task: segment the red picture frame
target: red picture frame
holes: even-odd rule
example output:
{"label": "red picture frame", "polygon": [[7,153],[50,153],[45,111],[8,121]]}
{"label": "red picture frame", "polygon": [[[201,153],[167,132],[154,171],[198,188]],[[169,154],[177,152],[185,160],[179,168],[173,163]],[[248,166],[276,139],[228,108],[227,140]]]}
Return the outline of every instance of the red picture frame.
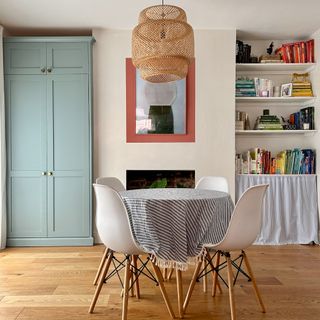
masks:
{"label": "red picture frame", "polygon": [[194,60],[189,66],[188,74],[186,80],[186,134],[136,134],[136,68],[133,66],[131,58],[126,58],[126,139],[127,143],[144,143],[153,142],[157,143],[164,142],[195,142],[195,65]]}

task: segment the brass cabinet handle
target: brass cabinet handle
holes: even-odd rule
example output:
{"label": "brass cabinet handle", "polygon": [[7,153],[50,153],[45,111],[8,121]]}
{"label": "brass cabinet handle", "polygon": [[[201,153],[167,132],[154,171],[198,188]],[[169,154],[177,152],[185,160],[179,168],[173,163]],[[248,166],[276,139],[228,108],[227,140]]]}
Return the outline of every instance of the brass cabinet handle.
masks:
{"label": "brass cabinet handle", "polygon": [[52,176],[53,174],[53,172],[48,172],[48,176]]}
{"label": "brass cabinet handle", "polygon": [[44,66],[42,69],[41,67],[41,72],[44,73],[45,73],[46,69]]}
{"label": "brass cabinet handle", "polygon": [[42,172],[41,175],[44,176],[48,173],[45,172]]}
{"label": "brass cabinet handle", "polygon": [[52,72],[52,68],[51,67],[47,69],[47,72],[50,73]]}

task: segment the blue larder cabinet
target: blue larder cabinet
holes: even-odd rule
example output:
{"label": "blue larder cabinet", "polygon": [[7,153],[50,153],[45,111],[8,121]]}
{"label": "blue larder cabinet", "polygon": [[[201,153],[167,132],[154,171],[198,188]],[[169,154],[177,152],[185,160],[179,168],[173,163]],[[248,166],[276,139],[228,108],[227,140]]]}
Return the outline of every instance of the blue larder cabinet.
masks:
{"label": "blue larder cabinet", "polygon": [[8,172],[8,244],[13,246],[34,245],[93,245],[92,230],[92,194],[91,183],[92,179],[91,138],[91,48],[93,41],[92,37],[11,37],[4,40],[5,64],[5,84]]}

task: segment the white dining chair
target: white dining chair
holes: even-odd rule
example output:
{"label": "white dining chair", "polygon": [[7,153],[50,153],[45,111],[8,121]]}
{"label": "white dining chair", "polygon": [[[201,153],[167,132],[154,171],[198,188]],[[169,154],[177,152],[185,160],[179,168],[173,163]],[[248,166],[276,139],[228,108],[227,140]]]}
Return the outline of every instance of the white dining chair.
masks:
{"label": "white dining chair", "polygon": [[98,177],[96,180],[96,184],[99,184],[108,186],[113,189],[119,192],[125,190],[125,188],[121,181],[118,178],[114,177]]}
{"label": "white dining chair", "polygon": [[[122,320],[127,320],[128,304],[129,282],[133,272],[137,273],[137,277],[142,273],[144,267],[134,270],[131,269],[131,261],[133,256],[137,256],[145,253],[137,244],[134,239],[130,225],[128,213],[121,197],[116,190],[103,185],[93,184],[96,197],[96,217],[98,233],[103,243],[108,249],[107,258],[103,266],[100,278],[89,309],[89,313],[93,312],[110,265],[114,257],[114,252],[126,254],[125,265],[125,270],[123,294],[122,315]],[[158,266],[151,261],[157,279],[156,279],[170,315],[173,320],[175,316],[173,310],[165,289],[161,272]]]}
{"label": "white dining chair", "polygon": [[[238,259],[244,260],[245,264],[257,298],[263,313],[266,311],[260,294],[247,256],[244,250],[254,242],[260,232],[262,217],[262,207],[263,201],[268,185],[263,184],[254,186],[246,190],[238,201],[236,205],[225,235],[219,243],[205,245],[206,248],[217,251],[218,256],[224,256],[226,260],[228,280],[229,297],[231,313],[231,319],[236,320],[235,301],[233,289],[237,278],[233,276],[232,266],[236,268],[238,272],[244,272],[241,268],[241,261],[238,266],[234,261]],[[185,299],[183,307],[184,312],[185,312],[190,300],[202,263],[199,262],[196,268]],[[240,255],[235,259],[232,259],[230,252],[232,251],[240,251]],[[217,278],[220,265],[215,268],[215,281]],[[216,282],[212,285],[215,286]]]}
{"label": "white dining chair", "polygon": [[225,177],[217,176],[204,176],[198,181],[195,187],[197,189],[204,189],[220,191],[228,193],[229,192],[228,183],[227,179]]}
{"label": "white dining chair", "polygon": [[[114,177],[99,177],[95,180],[97,184],[105,185],[117,191],[117,192],[124,191],[125,189],[124,185],[122,183],[118,178]],[[108,248],[105,248],[103,255],[99,264],[99,266],[93,282],[94,285],[96,285],[101,274],[101,271],[104,263],[107,258]],[[139,295],[139,291],[137,287],[137,295]]]}
{"label": "white dining chair", "polygon": [[[195,187],[197,189],[202,189],[219,191],[228,193],[229,191],[227,178],[220,176],[203,176],[197,183]],[[210,253],[207,250],[206,254],[207,260],[206,258],[203,262],[203,270],[201,271],[203,282],[203,291],[206,292],[207,290],[207,269],[208,261],[212,262],[211,261]],[[216,287],[215,285],[213,288],[212,286],[212,294],[214,297]],[[221,288],[218,281],[217,286],[221,292]],[[214,278],[214,271],[213,273],[212,272]]]}

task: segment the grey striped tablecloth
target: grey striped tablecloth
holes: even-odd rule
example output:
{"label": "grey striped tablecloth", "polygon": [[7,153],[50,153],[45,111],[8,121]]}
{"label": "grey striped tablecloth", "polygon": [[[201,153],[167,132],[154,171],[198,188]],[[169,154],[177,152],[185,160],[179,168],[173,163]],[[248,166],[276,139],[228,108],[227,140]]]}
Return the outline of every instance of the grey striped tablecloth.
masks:
{"label": "grey striped tablecloth", "polygon": [[202,252],[203,244],[214,243],[218,242],[223,238],[233,211],[234,206],[231,198],[227,193],[209,190],[191,189],[144,189],[124,191],[120,192],[129,214],[129,217],[135,240],[144,251],[152,254],[157,264],[162,267],[176,267],[182,270],[186,269],[191,257],[199,257]]}

